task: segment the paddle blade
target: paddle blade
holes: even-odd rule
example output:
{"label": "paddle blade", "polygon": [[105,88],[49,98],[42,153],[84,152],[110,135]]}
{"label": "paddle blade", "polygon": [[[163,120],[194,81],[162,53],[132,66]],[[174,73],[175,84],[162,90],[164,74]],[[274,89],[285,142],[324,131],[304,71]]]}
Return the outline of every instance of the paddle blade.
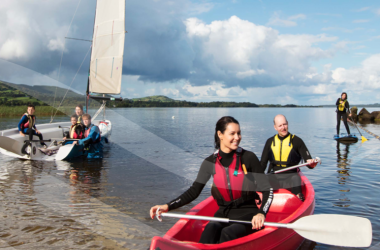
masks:
{"label": "paddle blade", "polygon": [[361,138],[362,142],[364,142],[368,140],[363,136],[361,136]]}
{"label": "paddle blade", "polygon": [[372,241],[372,227],[371,223],[368,219],[360,217],[343,215],[325,214],[318,215],[306,216],[289,225],[288,227],[293,229],[304,238],[321,243],[346,247],[369,247]]}

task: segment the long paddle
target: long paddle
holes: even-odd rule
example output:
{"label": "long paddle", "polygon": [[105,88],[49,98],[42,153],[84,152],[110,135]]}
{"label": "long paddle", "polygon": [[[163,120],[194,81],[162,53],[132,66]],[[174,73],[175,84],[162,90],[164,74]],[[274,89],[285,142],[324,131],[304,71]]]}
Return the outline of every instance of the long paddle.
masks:
{"label": "long paddle", "polygon": [[[278,170],[274,172],[275,174],[280,173],[293,169],[300,167],[307,166],[311,164],[309,163],[304,163],[302,164],[286,168],[279,170]],[[322,162],[320,158],[318,157],[315,158],[316,162],[317,162],[321,164],[322,164]]]}
{"label": "long paddle", "polygon": [[[303,237],[313,241],[325,244],[347,247],[370,247],[372,240],[372,226],[370,221],[365,218],[354,216],[330,214],[320,214],[318,215],[311,215],[303,217],[292,223],[285,224],[281,223],[265,222],[264,226],[278,227],[292,229]],[[215,221],[227,223],[240,223],[251,224],[251,221],[245,221],[231,220],[227,218],[223,218],[204,216],[191,215],[171,213],[161,213],[160,216],[157,212],[156,216],[159,221],[162,221],[161,216],[168,217],[202,220]]]}
{"label": "long paddle", "polygon": [[352,124],[353,122],[355,126],[359,132],[360,133],[362,142],[368,141],[367,140],[361,133],[355,122],[353,120],[351,116]]}

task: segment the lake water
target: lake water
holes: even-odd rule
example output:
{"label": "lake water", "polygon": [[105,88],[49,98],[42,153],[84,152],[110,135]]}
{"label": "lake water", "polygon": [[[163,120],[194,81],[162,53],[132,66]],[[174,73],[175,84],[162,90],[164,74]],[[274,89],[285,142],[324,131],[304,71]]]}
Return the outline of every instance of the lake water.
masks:
{"label": "lake water", "polygon": [[[1,202],[0,247],[10,249],[147,249],[152,235],[162,235],[175,223],[176,219],[165,218],[164,223],[149,219],[148,213],[151,206],[168,202],[184,192],[194,180],[202,160],[213,152],[213,135],[216,121],[221,117],[227,115],[233,116],[240,122],[243,136],[240,146],[254,152],[260,158],[263,147],[267,139],[275,134],[273,127],[273,117],[279,113],[286,115],[289,122],[289,131],[303,139],[313,157],[320,157],[323,163],[313,170],[302,169],[313,185],[316,192],[316,205],[315,214],[340,214],[360,216],[370,219],[373,227],[373,242],[370,249],[380,249],[380,222],[378,216],[380,196],[379,184],[380,180],[379,155],[380,141],[362,130],[363,135],[370,141],[348,145],[340,144],[332,139],[335,133],[336,119],[335,108],[136,108],[132,109],[115,109],[107,112],[107,118],[113,122],[113,131],[109,145],[105,147],[104,159],[100,161],[83,161],[79,159],[68,162],[38,162],[24,161],[0,155],[0,198]],[[195,201],[175,211],[183,213],[210,195],[210,187],[208,184],[200,196]],[[300,249],[340,249],[342,248],[306,241]],[[0,130],[16,127],[19,118],[0,118]],[[380,124],[365,124],[365,128],[375,134],[380,135]],[[38,117],[38,123],[49,122],[49,118]],[[350,126],[351,132],[360,137],[355,127]],[[60,116],[56,121],[69,119]],[[340,131],[345,132],[343,122]]]}

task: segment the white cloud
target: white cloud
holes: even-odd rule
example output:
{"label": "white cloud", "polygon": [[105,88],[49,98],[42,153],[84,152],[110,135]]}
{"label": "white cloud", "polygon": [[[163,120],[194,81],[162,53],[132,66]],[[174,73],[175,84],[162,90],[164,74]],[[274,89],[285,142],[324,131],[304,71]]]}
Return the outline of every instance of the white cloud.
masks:
{"label": "white cloud", "polygon": [[272,16],[267,24],[269,26],[275,26],[290,27],[297,26],[297,22],[296,22],[292,20],[305,19],[306,17],[306,15],[302,14],[300,14],[288,17],[287,19],[281,19],[280,16],[279,12],[275,12]]}
{"label": "white cloud", "polygon": [[377,15],[380,15],[380,9],[377,9],[376,12]]}
{"label": "white cloud", "polygon": [[325,31],[331,31],[335,30],[347,33],[353,33],[354,31],[363,30],[363,28],[358,28],[350,29],[338,27],[325,27],[320,30]]}
{"label": "white cloud", "polygon": [[290,20],[305,19],[306,19],[306,15],[302,14],[298,14],[298,15],[291,16],[287,19]]}
{"label": "white cloud", "polygon": [[352,23],[366,23],[370,21],[369,19],[360,19],[356,20],[353,20]]}
{"label": "white cloud", "polygon": [[251,70],[253,69],[245,71],[244,72],[240,72],[236,73],[236,76],[241,79],[255,75],[260,74],[264,74],[265,72],[265,70]]}
{"label": "white cloud", "polygon": [[[193,69],[198,73],[190,76],[195,77],[198,75],[204,79],[222,79],[227,85],[231,85],[233,81],[238,79],[247,80],[257,77],[255,82],[247,82],[245,86],[252,84],[260,85],[260,77],[270,84],[271,80],[267,79],[281,79],[280,81],[289,81],[296,82],[304,78],[309,69],[311,61],[331,57],[333,53],[331,50],[324,50],[315,46],[317,43],[337,41],[337,37],[328,36],[324,34],[316,35],[279,35],[278,31],[268,27],[256,25],[250,22],[241,19],[233,15],[230,19],[222,21],[215,21],[210,24],[206,24],[200,20],[195,18],[187,19],[185,23],[189,40],[196,53],[195,61],[199,62],[202,67]],[[206,76],[201,74],[207,70]]]}
{"label": "white cloud", "polygon": [[369,57],[362,62],[360,67],[354,67],[347,69],[341,67],[334,70],[333,69],[332,80],[333,83],[342,84],[344,83],[349,85],[349,88],[353,91],[362,91],[363,89],[370,90],[380,90],[380,54],[376,54]]}
{"label": "white cloud", "polygon": [[356,10],[353,11],[357,12],[361,12],[371,9],[368,7],[364,7]]}

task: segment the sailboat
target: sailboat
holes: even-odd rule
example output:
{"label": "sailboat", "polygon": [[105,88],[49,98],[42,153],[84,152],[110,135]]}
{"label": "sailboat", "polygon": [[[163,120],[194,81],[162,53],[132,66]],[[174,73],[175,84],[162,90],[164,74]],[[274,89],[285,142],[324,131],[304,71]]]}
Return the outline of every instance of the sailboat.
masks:
{"label": "sailboat", "polygon": [[[107,96],[120,94],[121,86],[125,33],[125,0],[97,0],[93,33],[91,59],[86,94],[86,110],[88,113],[88,106],[89,98],[104,102],[94,116],[95,118],[105,107],[106,100],[123,100],[120,98],[113,98]],[[69,122],[58,122],[60,123],[37,124],[38,129],[43,135],[44,141],[52,143],[46,151],[41,148],[39,140],[30,141],[30,145],[26,149],[27,154],[22,154],[22,148],[25,143],[29,143],[28,138],[19,134],[18,128],[11,129],[0,131],[0,152],[6,155],[19,158],[31,160],[65,160],[80,156],[85,155],[85,151],[83,146],[69,144],[61,145],[56,142],[63,139],[65,133],[72,124]],[[92,119],[92,123],[99,127],[103,143],[111,135],[112,129],[112,123],[104,117],[101,121]]]}

